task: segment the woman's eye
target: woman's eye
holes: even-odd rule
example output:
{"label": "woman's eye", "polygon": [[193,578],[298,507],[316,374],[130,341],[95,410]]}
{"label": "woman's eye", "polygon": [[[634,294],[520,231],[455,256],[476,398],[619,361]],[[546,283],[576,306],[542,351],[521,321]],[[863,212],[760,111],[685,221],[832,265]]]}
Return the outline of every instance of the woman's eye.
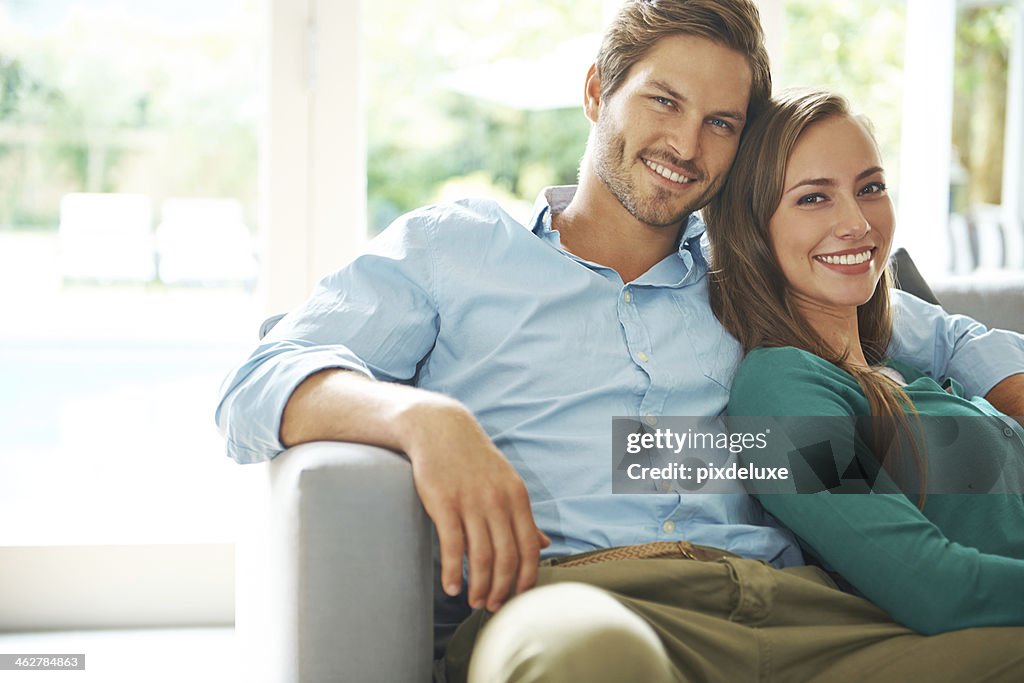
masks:
{"label": "woman's eye", "polygon": [[815,194],[806,195],[798,199],[797,204],[798,206],[816,204],[823,202],[826,200],[825,196],[819,193],[813,193]]}
{"label": "woman's eye", "polygon": [[885,183],[878,181],[870,183],[861,190],[860,194],[875,194],[880,193],[886,191],[887,187]]}

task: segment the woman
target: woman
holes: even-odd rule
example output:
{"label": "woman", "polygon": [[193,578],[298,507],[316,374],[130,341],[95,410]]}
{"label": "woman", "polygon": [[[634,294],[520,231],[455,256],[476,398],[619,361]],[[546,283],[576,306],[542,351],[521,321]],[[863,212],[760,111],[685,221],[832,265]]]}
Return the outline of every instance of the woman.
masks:
{"label": "woman", "polygon": [[[730,416],[814,416],[786,422],[800,431],[801,443],[835,445],[845,438],[832,431],[835,423],[821,418],[879,417],[869,435],[850,430],[848,440],[864,471],[878,473],[874,495],[772,494],[758,496],[765,508],[798,535],[807,555],[839,574],[859,592],[906,625],[926,635],[971,626],[1024,625],[1024,503],[1018,481],[1009,482],[1013,495],[962,495],[945,493],[964,481],[963,463],[981,453],[1020,467],[1024,460],[1024,431],[981,398],[964,396],[955,379],[940,385],[916,369],[889,361],[885,355],[892,329],[887,265],[895,218],[877,146],[865,123],[851,114],[846,100],[828,92],[785,93],[746,133],[726,187],[705,211],[715,270],[711,285],[712,306],[719,320],[741,342],[747,354],[736,375],[728,408]],[[930,417],[962,415],[976,454],[936,437]],[[893,454],[883,446],[895,438],[904,445]],[[969,467],[967,480],[979,475]]]}

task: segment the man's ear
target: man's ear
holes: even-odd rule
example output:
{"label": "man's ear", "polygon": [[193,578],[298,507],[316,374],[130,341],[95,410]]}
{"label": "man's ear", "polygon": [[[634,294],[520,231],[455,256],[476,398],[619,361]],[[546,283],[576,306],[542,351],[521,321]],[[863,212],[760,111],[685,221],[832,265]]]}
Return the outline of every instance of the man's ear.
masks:
{"label": "man's ear", "polygon": [[601,98],[601,79],[595,62],[588,69],[585,85],[584,102],[584,113],[591,122],[596,123],[600,106]]}

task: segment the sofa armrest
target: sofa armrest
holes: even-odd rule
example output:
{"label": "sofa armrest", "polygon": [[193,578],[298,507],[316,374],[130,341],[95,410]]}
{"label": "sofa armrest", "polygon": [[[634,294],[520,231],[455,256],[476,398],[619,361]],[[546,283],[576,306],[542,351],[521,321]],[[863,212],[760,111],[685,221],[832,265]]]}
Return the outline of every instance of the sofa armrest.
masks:
{"label": "sofa armrest", "polygon": [[433,586],[430,525],[413,486],[410,462],[392,451],[360,444],[317,442],[292,448],[276,457],[269,465],[245,466],[264,469],[257,495],[267,501],[264,542],[250,533],[239,552],[237,626],[243,653],[263,660],[266,666],[247,668],[272,681],[429,681],[432,650]]}

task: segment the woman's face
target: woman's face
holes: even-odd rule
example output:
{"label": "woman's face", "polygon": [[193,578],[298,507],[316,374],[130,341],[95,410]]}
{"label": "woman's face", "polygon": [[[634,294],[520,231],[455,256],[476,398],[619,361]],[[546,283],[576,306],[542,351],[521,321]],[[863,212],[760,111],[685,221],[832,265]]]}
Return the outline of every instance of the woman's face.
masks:
{"label": "woman's face", "polygon": [[844,314],[869,300],[886,266],[894,228],[894,213],[876,144],[862,124],[849,116],[834,116],[812,124],[801,133],[788,160],[781,201],[769,222],[769,237],[782,271],[795,298],[809,309]]}

